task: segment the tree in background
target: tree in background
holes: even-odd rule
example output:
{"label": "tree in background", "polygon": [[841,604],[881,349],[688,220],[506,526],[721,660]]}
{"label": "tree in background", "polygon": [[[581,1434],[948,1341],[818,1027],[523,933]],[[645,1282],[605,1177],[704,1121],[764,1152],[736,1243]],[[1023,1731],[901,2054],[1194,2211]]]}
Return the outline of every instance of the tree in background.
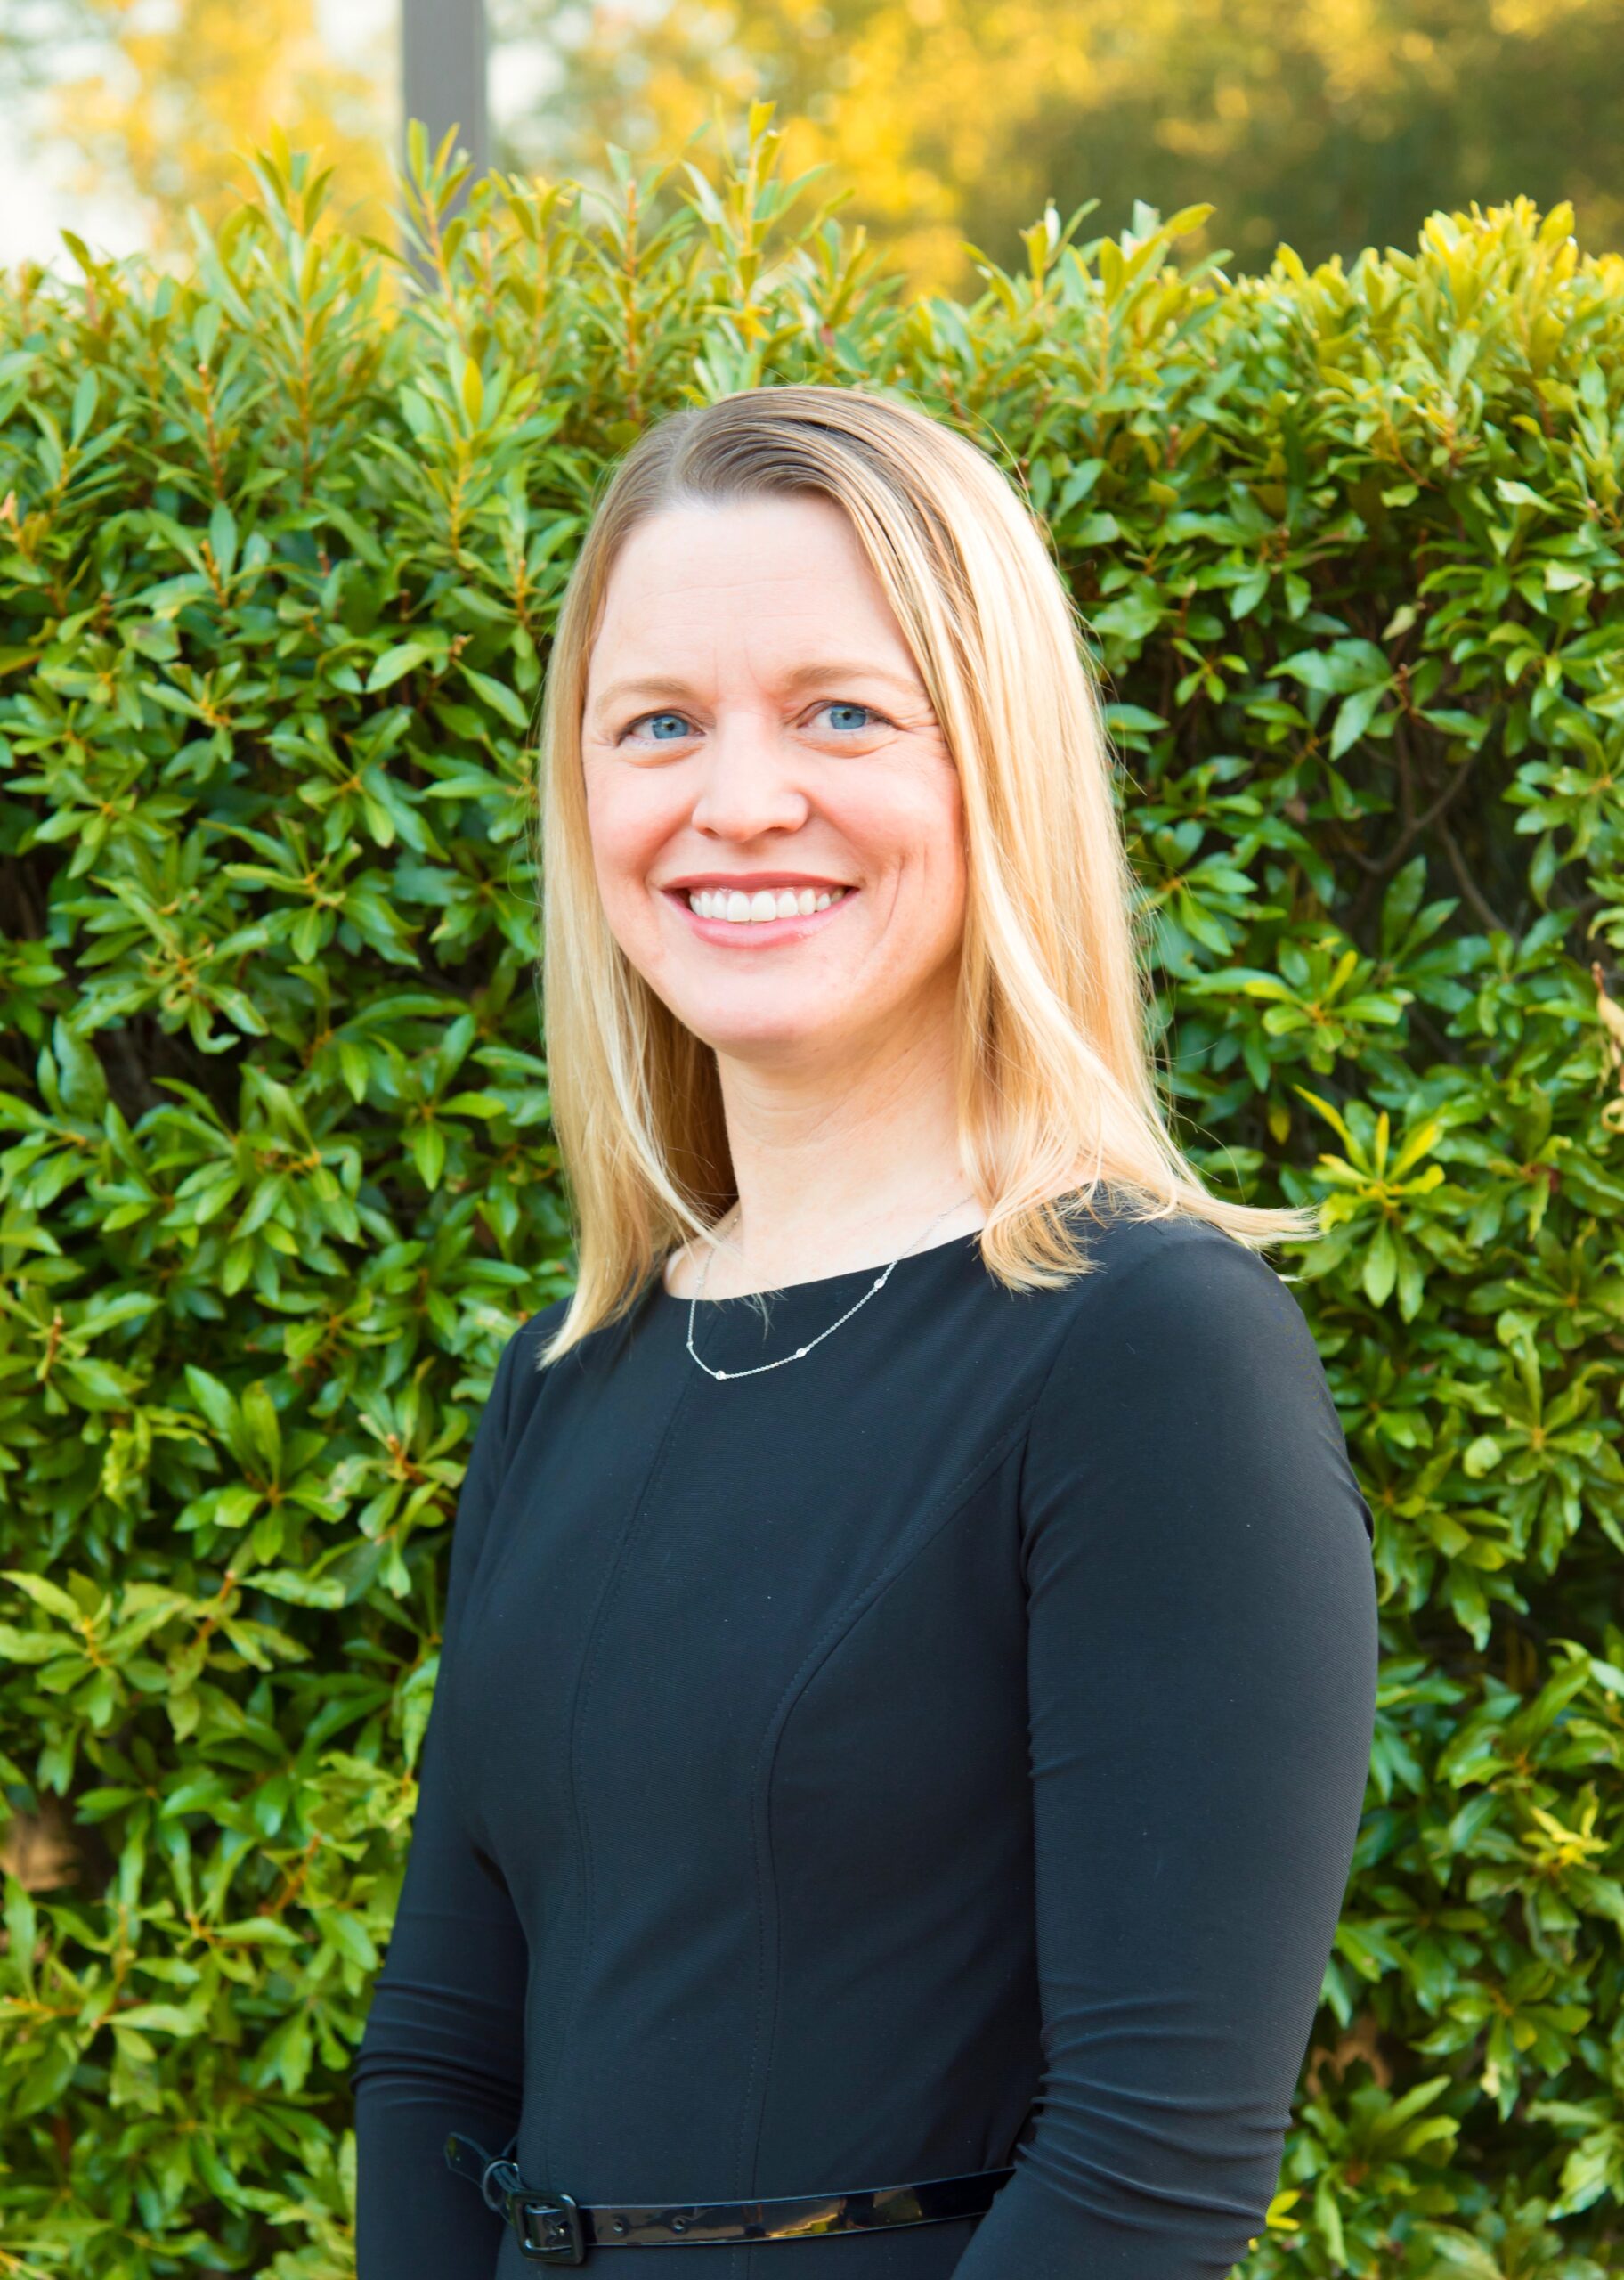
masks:
{"label": "tree in background", "polygon": [[[1367,246],[1409,245],[1425,213],[1526,194],[1546,208],[1571,201],[1581,241],[1595,249],[1624,243],[1624,191],[1612,154],[1624,103],[1624,0],[490,0],[492,91],[509,165],[601,183],[605,142],[643,158],[669,155],[724,102],[761,96],[777,102],[791,167],[830,164],[825,187],[850,190],[846,220],[865,224],[916,289],[973,294],[977,276],[964,240],[1019,264],[1020,232],[1052,197],[1063,215],[1097,197],[1103,226],[1128,224],[1137,199],[1167,212],[1216,200],[1196,254],[1224,247],[1238,268],[1263,270],[1283,239],[1311,262]],[[5,0],[0,57],[51,88],[47,133],[79,155],[84,191],[139,202],[154,248],[186,247],[189,204],[214,223],[247,185],[233,153],[267,142],[272,127],[336,164],[346,201],[328,217],[364,232],[384,232],[396,131],[394,57],[338,54],[323,24],[350,37],[356,7],[301,0]],[[523,95],[524,51],[544,65],[541,94]]]}
{"label": "tree in background", "polygon": [[854,191],[843,218],[865,224],[923,289],[974,290],[966,237],[1003,263],[1019,259],[1019,232],[1052,196],[1063,215],[1098,197],[1102,226],[1125,224],[1137,198],[1168,212],[1214,199],[1217,208],[1197,249],[1232,248],[1239,267],[1263,270],[1282,238],[1311,262],[1370,245],[1413,247],[1417,219],[1429,211],[1526,193],[1543,205],[1571,200],[1580,241],[1594,249],[1624,243],[1624,187],[1616,163],[1617,122],[1624,113],[1624,0],[602,0],[571,12],[551,0],[497,0],[495,65],[499,113],[503,39],[537,34],[557,50],[562,75],[508,130],[511,160],[592,179],[605,140],[639,155],[670,151],[712,112],[717,96],[776,100],[791,169],[832,161],[831,183]]}
{"label": "tree in background", "polygon": [[161,253],[191,246],[185,211],[195,207],[212,225],[240,202],[250,184],[238,153],[266,144],[279,131],[297,147],[320,150],[344,188],[323,217],[324,224],[371,234],[388,232],[396,127],[392,70],[340,58],[324,36],[314,0],[256,0],[248,7],[226,0],[173,0],[161,11],[141,0],[19,0],[14,20],[9,0],[0,48],[14,78],[50,90],[42,133],[78,155],[78,187],[86,196],[127,198],[142,209],[149,245]]}

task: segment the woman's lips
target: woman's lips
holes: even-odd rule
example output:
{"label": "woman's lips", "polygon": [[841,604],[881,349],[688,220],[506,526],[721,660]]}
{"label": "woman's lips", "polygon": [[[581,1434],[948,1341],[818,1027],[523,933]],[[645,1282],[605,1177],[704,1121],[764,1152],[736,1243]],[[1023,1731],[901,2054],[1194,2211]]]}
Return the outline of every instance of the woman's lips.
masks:
{"label": "woman's lips", "polygon": [[821,910],[768,920],[735,921],[702,917],[691,908],[686,889],[662,890],[700,940],[734,949],[765,948],[813,933],[832,921],[854,898],[859,890],[850,886],[837,900]]}

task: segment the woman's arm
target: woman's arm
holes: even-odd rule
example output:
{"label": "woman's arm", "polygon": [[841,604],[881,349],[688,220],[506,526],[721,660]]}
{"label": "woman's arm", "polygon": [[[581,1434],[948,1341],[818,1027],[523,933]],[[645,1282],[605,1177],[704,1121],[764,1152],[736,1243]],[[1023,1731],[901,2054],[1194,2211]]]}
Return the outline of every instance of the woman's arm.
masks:
{"label": "woman's arm", "polygon": [[1035,2129],[955,2270],[955,2280],[1209,2280],[1233,2268],[1263,2227],[1355,1845],[1373,1736],[1378,1638],[1368,1519],[1310,1332],[1292,1293],[1259,1258],[1200,1223],[1176,1223],[1087,1293],[1035,1412],[1022,1489],[1030,1624],[1028,1683],[1044,2069]]}
{"label": "woman's arm", "polygon": [[[352,2076],[357,2140],[357,2280],[472,2280],[494,2269],[504,2228],[472,2184],[446,2168],[443,2146],[451,2129],[470,2135],[495,2154],[516,2128],[523,2088],[523,2021],[528,1961],[525,1936],[504,1884],[470,1842],[459,1809],[454,1774],[445,1761],[438,1691],[419,1754],[418,1798],[401,1900]],[[455,1648],[455,1628],[500,1477],[517,1333],[503,1351],[469,1456],[453,1532],[441,1655],[442,1679]]]}

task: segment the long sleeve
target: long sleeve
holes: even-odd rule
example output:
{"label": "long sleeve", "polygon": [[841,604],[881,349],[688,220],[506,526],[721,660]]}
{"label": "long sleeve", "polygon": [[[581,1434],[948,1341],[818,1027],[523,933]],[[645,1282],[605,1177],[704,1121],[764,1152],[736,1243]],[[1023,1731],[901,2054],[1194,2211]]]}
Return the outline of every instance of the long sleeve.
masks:
{"label": "long sleeve", "polygon": [[1191,1224],[1101,1282],[1068,1331],[1034,1412],[1021,1487],[1028,1619],[1028,1692],[1043,2072],[1035,2124],[1013,2156],[1017,2168],[955,2267],[955,2280],[1188,2280],[1230,2272],[1263,2227],[1354,1850],[1373,1735],[1377,1649],[1370,1523],[1312,1340],[1295,1297],[1266,1263],[1215,1231]]}
{"label": "long sleeve", "polygon": [[443,2144],[452,2128],[472,2135],[493,2152],[508,2142],[517,2123],[523,2085],[523,2022],[528,1959],[525,1935],[506,1887],[469,1841],[446,1755],[441,1708],[444,1675],[457,1649],[457,1623],[499,1480],[517,1334],[504,1348],[470,1454],[453,1529],[438,1683],[418,1761],[418,1794],[400,1903],[352,2076],[357,2139],[357,2280],[471,2280],[494,2270],[504,2228],[472,2185],[446,2168]]}

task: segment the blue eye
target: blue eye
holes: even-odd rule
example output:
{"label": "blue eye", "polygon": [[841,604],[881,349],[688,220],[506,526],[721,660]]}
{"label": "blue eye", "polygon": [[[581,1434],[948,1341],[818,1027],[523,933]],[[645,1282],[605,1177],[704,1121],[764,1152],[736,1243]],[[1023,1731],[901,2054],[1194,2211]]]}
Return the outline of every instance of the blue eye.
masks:
{"label": "blue eye", "polygon": [[[693,732],[692,723],[680,712],[668,710],[640,715],[627,724],[621,734],[622,738],[643,730],[651,741],[678,741]],[[868,717],[846,723],[840,733],[860,732],[873,722],[894,726],[875,707],[853,700],[824,700],[816,710]],[[675,737],[659,733],[658,723],[676,724]]]}

